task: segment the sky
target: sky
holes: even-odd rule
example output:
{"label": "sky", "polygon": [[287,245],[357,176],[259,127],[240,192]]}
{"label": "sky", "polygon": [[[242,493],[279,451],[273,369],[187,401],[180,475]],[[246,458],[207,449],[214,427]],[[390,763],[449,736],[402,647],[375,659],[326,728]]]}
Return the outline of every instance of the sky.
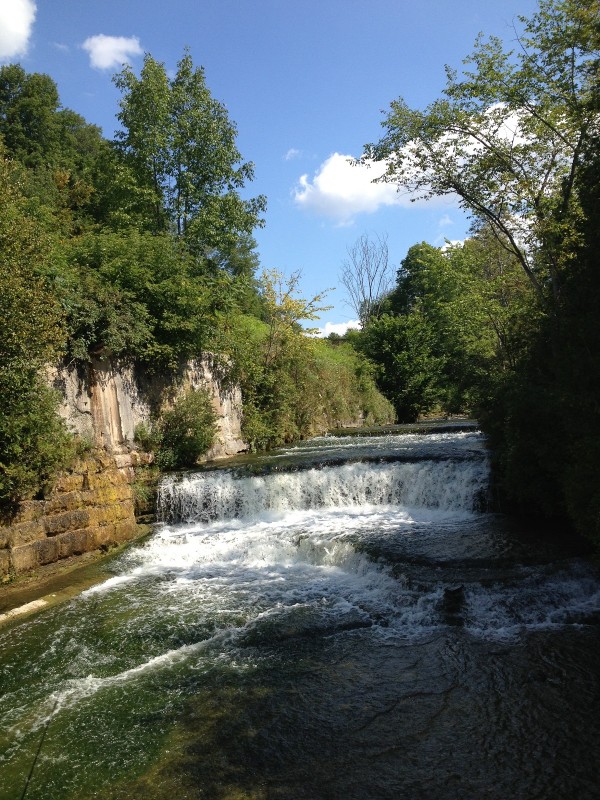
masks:
{"label": "sky", "polygon": [[185,47],[189,47],[195,66],[204,66],[207,85],[214,97],[225,105],[238,131],[237,145],[244,159],[255,163],[255,179],[244,195],[266,194],[268,203],[264,228],[255,231],[262,268],[301,273],[301,294],[308,299],[330,288],[325,302],[333,307],[317,321],[324,333],[341,332],[357,317],[338,278],[349,249],[363,235],[388,238],[390,264],[395,271],[411,245],[424,240],[437,246],[466,237],[470,222],[450,198],[413,202],[392,185],[372,183],[377,171],[351,166],[349,159],[361,157],[364,145],[380,139],[384,114],[393,100],[402,96],[411,107],[424,108],[440,96],[445,84],[444,64],[460,69],[479,32],[501,37],[508,46],[513,46],[518,15],[532,16],[538,4],[531,0],[217,0],[0,0],[0,63],[19,63],[29,72],[47,72],[57,83],[62,103],[102,128],[105,136],[113,138],[120,95],[111,78],[126,62],[139,71],[146,51],[173,73]]}

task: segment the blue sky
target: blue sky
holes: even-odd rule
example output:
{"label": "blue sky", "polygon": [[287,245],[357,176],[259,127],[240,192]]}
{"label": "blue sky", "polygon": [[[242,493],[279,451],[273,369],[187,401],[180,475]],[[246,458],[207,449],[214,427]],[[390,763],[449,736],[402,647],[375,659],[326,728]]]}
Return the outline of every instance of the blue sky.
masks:
{"label": "blue sky", "polygon": [[265,194],[269,200],[265,227],[255,233],[263,267],[302,271],[302,295],[310,297],[329,287],[337,287],[327,298],[334,308],[323,314],[320,324],[341,324],[355,318],[338,278],[347,250],[362,234],[387,235],[391,262],[396,267],[413,243],[425,240],[433,244],[462,239],[469,225],[459,209],[445,201],[415,204],[387,187],[373,187],[370,174],[349,167],[346,158],[360,156],[365,143],[379,139],[383,111],[400,95],[413,107],[423,107],[438,97],[445,83],[444,64],[459,68],[480,31],[498,36],[512,43],[517,15],[531,16],[537,5],[533,0],[257,0],[41,0],[0,0],[0,60],[4,63],[19,61],[27,71],[47,72],[56,81],[63,105],[77,111],[111,137],[115,131],[119,94],[110,79],[124,59],[139,69],[145,51],[172,70],[188,45],[195,64],[204,66],[207,83],[214,97],[225,104],[238,129],[238,145],[245,159],[255,162],[255,179],[248,194]]}

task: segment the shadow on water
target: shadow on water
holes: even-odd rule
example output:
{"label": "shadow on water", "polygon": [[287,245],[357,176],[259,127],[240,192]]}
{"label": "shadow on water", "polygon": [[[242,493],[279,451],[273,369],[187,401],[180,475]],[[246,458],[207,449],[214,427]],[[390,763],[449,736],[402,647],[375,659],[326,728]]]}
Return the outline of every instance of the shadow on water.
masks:
{"label": "shadow on water", "polygon": [[[143,776],[103,795],[112,798],[254,798],[262,800],[324,800],[409,797],[418,800],[462,800],[466,798],[596,798],[598,782],[597,745],[600,740],[597,665],[600,653],[597,638],[588,637],[583,661],[579,635],[563,637],[559,648],[543,633],[516,645],[478,643],[452,630],[416,644],[374,646],[367,633],[359,632],[321,640],[290,640],[260,655],[261,668],[243,679],[226,676],[210,688],[197,688],[164,744],[163,756]],[[571,699],[565,710],[565,692]]]}

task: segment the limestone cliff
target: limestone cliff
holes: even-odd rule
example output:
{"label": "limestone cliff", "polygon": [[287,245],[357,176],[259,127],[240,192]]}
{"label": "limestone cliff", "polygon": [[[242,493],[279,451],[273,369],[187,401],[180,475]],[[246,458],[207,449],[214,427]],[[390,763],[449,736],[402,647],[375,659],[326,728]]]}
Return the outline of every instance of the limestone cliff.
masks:
{"label": "limestone cliff", "polygon": [[214,358],[207,354],[201,359],[190,361],[173,373],[147,373],[133,365],[96,359],[84,366],[62,365],[51,372],[50,379],[62,398],[59,412],[72,431],[113,453],[121,453],[128,450],[133,444],[135,429],[138,424],[150,422],[153,416],[171,405],[178,395],[189,387],[207,389],[211,395],[217,418],[217,437],[214,447],[206,455],[207,460],[233,455],[245,449],[241,434],[242,401],[239,387],[225,387]]}
{"label": "limestone cliff", "polygon": [[59,392],[61,399],[59,411],[71,431],[91,443],[93,454],[73,466],[72,470],[60,476],[46,499],[23,502],[9,525],[0,526],[0,581],[47,564],[91,551],[108,548],[132,539],[138,534],[132,485],[136,466],[148,461],[147,455],[135,452],[134,439],[135,427],[141,423],[149,423],[153,416],[169,406],[188,387],[207,389],[211,395],[217,418],[217,438],[214,446],[206,455],[207,460],[235,454],[246,448],[241,436],[242,401],[240,389],[225,388],[214,359],[206,357],[186,364],[175,374],[148,374],[129,365],[97,359],[86,365],[62,365],[49,371],[49,380]]}

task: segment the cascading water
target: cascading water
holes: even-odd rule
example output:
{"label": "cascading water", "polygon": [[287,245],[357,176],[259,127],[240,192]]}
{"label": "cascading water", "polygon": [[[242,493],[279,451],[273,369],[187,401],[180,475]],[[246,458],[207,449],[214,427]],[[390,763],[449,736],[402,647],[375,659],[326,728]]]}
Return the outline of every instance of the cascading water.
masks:
{"label": "cascading water", "polygon": [[488,471],[484,460],[478,462],[428,461],[413,463],[354,463],[341,466],[240,478],[226,472],[180,479],[166,479],[159,488],[158,509],[160,518],[166,522],[206,522],[236,518],[251,519],[266,511],[282,512],[313,509],[391,505],[450,510],[472,510],[487,485]]}
{"label": "cascading water", "polygon": [[595,567],[542,532],[538,535],[518,521],[485,512],[488,467],[483,439],[477,431],[445,433],[321,438],[239,466],[164,479],[159,491],[160,526],[145,544],[132,548],[112,564],[112,575],[68,604],[0,633],[0,732],[0,798],[18,797],[43,732],[44,746],[26,793],[28,798],[236,797],[287,800],[410,798],[593,798],[600,778],[594,753],[600,743],[597,660],[600,653],[600,581]]}

